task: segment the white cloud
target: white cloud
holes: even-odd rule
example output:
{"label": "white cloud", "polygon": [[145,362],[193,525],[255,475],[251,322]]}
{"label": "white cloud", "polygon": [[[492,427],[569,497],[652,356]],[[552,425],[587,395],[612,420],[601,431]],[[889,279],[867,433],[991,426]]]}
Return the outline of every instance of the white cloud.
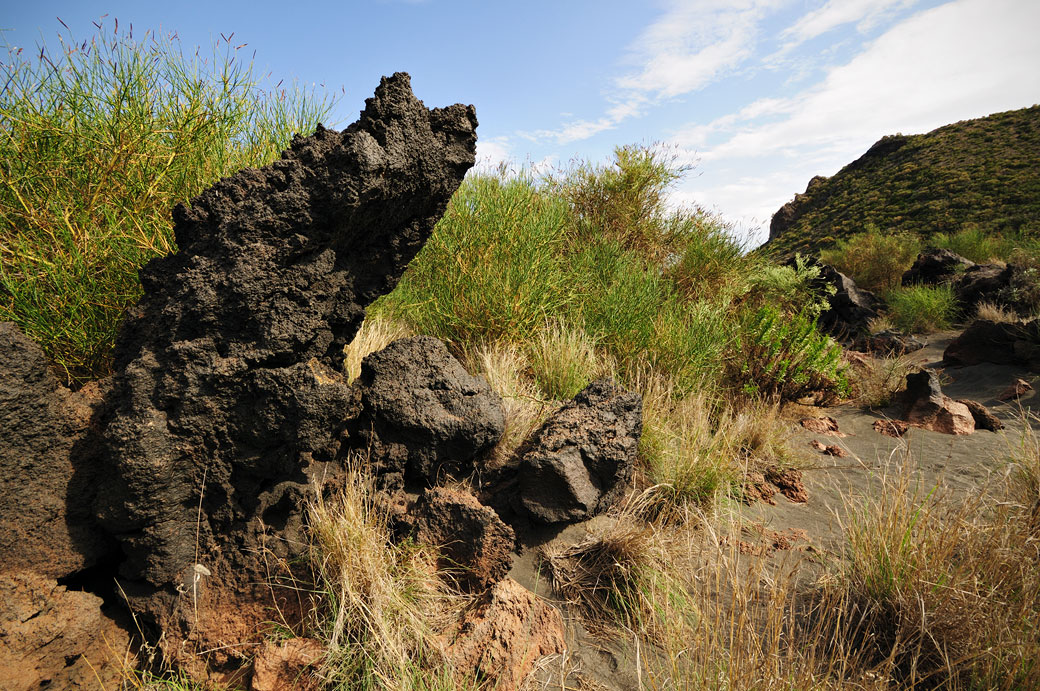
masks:
{"label": "white cloud", "polygon": [[784,47],[784,51],[790,49],[840,26],[851,23],[858,23],[861,29],[866,29],[873,25],[879,17],[889,11],[913,4],[916,0],[829,0],[826,5],[810,12],[802,17],[799,21],[782,32],[781,37],[790,40]]}
{"label": "white cloud", "polygon": [[478,136],[475,169],[479,171],[490,171],[495,169],[501,164],[510,161],[510,149],[507,137],[479,138]]}
{"label": "white cloud", "polygon": [[[959,0],[919,13],[891,28],[846,64],[831,69],[822,82],[788,99],[761,100],[707,124],[695,124],[678,133],[675,143],[698,149],[709,177],[699,182],[704,202],[724,205],[727,210],[736,208],[741,189],[746,199],[769,200],[772,211],[804,187],[812,173],[830,174],[863,153],[869,145],[885,134],[926,132],[946,123],[1040,103],[1040,41],[1035,41],[1035,27],[1040,26],[1040,3],[1005,0]],[[713,184],[711,170],[739,166],[748,171],[738,184]],[[761,220],[768,208],[763,205],[753,212],[746,201],[739,204],[744,214],[751,211]],[[816,169],[808,175],[803,163],[811,156]],[[722,136],[721,144],[708,145]]]}

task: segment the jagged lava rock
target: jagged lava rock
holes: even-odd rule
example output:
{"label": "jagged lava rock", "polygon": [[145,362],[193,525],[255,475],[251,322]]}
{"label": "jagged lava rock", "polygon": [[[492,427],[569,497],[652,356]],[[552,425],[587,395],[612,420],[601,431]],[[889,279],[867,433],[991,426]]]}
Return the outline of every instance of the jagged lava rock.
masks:
{"label": "jagged lava rock", "polygon": [[912,425],[933,431],[956,435],[972,434],[975,429],[974,417],[968,407],[948,397],[942,392],[938,378],[933,372],[922,371],[908,374],[906,378],[906,389],[902,397],[904,419]]}
{"label": "jagged lava rock", "polygon": [[853,340],[859,336],[869,332],[868,323],[878,316],[877,309],[881,301],[871,292],[858,287],[852,279],[828,265],[820,265],[821,274],[812,284],[814,290],[820,292],[828,286],[833,287],[835,292],[827,297],[829,308],[818,316],[818,324],[825,331],[835,337]]}
{"label": "jagged lava rock", "polygon": [[440,340],[426,336],[398,340],[364,359],[356,386],[360,393],[361,413],[354,424],[357,449],[367,453],[376,473],[388,489],[400,487],[403,479],[433,486],[442,472],[457,474],[472,470],[473,460],[496,444],[503,434],[505,422],[501,399],[482,377],[470,375]]}
{"label": "jagged lava rock", "polygon": [[572,522],[585,519],[607,510],[620,499],[631,479],[639,440],[642,430],[642,400],[638,394],[624,390],[609,380],[599,380],[591,383],[545,422],[522,446],[518,453],[517,496],[520,509],[539,523]]}
{"label": "jagged lava rock", "polygon": [[410,520],[414,526],[416,539],[421,543],[439,547],[442,555],[441,567],[458,573],[457,580],[465,589],[476,590],[485,589],[504,578],[511,568],[516,537],[512,528],[505,524],[494,510],[481,504],[474,496],[463,490],[444,487],[428,488],[419,498],[410,514]]}
{"label": "jagged lava rock", "polygon": [[446,633],[447,643],[446,653],[456,669],[465,673],[476,672],[479,681],[501,691],[516,690],[539,658],[565,652],[563,619],[558,611],[509,577],[497,583],[482,599],[464,613],[454,629]]}
{"label": "jagged lava rock", "polygon": [[925,285],[937,285],[950,282],[962,272],[975,266],[973,262],[947,249],[929,248],[920,253],[909,270],[905,271],[900,282],[904,287],[918,284]]}
{"label": "jagged lava rock", "polygon": [[336,367],[371,301],[393,288],[406,266],[424,243],[474,159],[477,123],[472,105],[429,110],[412,94],[409,76],[399,73],[383,79],[356,122],[340,133],[319,127],[311,137],[296,137],[278,161],[225,178],[173,213],[178,253],[149,262],[140,272],[145,295],[126,320],[117,340],[112,414],[104,433],[106,473],[98,492],[97,511],[103,526],[120,541],[125,557],[120,569],[121,583],[138,618],[157,633],[166,658],[197,674],[238,675],[274,611],[291,623],[306,605],[301,592],[271,586],[269,564],[292,564],[307,546],[301,520],[313,477],[336,474],[347,419],[356,413],[356,400]]}
{"label": "jagged lava rock", "polygon": [[976,429],[983,429],[994,432],[998,431],[1004,428],[1003,422],[992,413],[981,403],[977,401],[969,399],[958,399],[957,402],[966,406],[974,419]]}
{"label": "jagged lava rock", "polygon": [[973,322],[944,349],[943,360],[947,365],[966,366],[987,362],[998,364],[1019,364],[1027,367],[1034,371],[1040,370],[1040,318],[1026,323],[1017,323],[995,322],[991,320],[977,320]]}
{"label": "jagged lava rock", "polygon": [[98,411],[105,383],[92,383],[75,393],[62,386],[50,369],[50,364],[41,349],[10,322],[0,322],[0,572],[29,571],[60,579],[97,563],[113,546],[96,524],[91,508],[98,479],[91,422]]}
{"label": "jagged lava rock", "polygon": [[999,304],[1004,302],[1002,296],[1009,288],[1016,271],[1013,265],[986,264],[972,266],[956,281],[954,291],[959,304],[965,314],[974,314],[979,303],[984,302]]}

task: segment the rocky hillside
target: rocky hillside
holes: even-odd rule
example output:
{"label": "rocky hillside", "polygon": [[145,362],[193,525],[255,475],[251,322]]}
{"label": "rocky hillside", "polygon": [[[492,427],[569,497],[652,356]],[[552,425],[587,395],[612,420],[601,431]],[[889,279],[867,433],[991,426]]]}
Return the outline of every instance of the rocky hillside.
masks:
{"label": "rocky hillside", "polygon": [[1029,108],[995,114],[984,118],[959,122],[921,135],[891,135],[880,139],[865,154],[829,178],[818,176],[810,180],[804,194],[798,194],[773,215],[767,247],[772,252],[785,255],[822,248],[874,224],[882,231],[904,231],[927,236],[937,232],[954,232],[970,224],[996,232],[1040,232],[1040,105]]}

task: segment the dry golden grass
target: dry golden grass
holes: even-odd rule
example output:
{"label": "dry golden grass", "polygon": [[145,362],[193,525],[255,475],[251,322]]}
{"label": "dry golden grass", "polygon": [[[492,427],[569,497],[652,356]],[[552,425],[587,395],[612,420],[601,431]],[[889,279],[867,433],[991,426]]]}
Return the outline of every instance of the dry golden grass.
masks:
{"label": "dry golden grass", "polygon": [[545,397],[550,399],[564,401],[572,398],[591,381],[610,374],[614,366],[611,358],[603,353],[598,353],[593,342],[585,333],[556,322],[539,331],[529,344],[527,350],[529,366],[534,382]]}
{"label": "dry golden grass", "polygon": [[906,376],[919,369],[910,356],[904,355],[892,357],[876,357],[870,356],[854,361],[850,369],[850,378],[855,394],[855,402],[868,409],[884,408],[893,402],[897,393],[905,387]]}
{"label": "dry golden grass", "polygon": [[413,335],[411,329],[403,323],[379,316],[369,316],[362,324],[352,342],[344,347],[344,361],[343,365],[349,381],[353,382],[360,374],[362,360],[368,355],[384,348],[394,341],[403,338]]}
{"label": "dry golden grass", "polygon": [[976,308],[976,319],[984,320],[988,320],[1000,323],[1014,323],[1020,320],[1014,311],[993,303],[984,301],[979,303]]}
{"label": "dry golden grass", "polygon": [[464,672],[458,676],[445,656],[438,633],[448,628],[469,601],[453,590],[436,573],[436,549],[409,541],[395,542],[390,531],[388,510],[376,501],[370,478],[355,465],[338,496],[325,500],[320,493],[310,508],[310,522],[313,545],[313,563],[322,605],[317,627],[329,653],[323,673],[334,688],[367,689],[451,689],[467,685]]}

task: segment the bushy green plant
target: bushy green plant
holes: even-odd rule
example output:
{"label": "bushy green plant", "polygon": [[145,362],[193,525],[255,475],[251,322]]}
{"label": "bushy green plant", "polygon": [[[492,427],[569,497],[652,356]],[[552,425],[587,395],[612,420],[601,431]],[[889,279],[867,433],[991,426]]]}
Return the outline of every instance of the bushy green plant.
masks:
{"label": "bushy green plant", "polygon": [[898,329],[910,333],[927,333],[948,328],[957,313],[957,303],[952,288],[948,285],[927,286],[922,284],[895,289],[886,294],[886,298],[889,308],[889,318]]}
{"label": "bushy green plant", "polygon": [[499,339],[522,343],[538,332],[548,320],[565,313],[572,301],[572,288],[567,274],[566,231],[570,218],[566,202],[558,196],[544,193],[528,174],[510,178],[500,174],[470,176],[456,192],[436,230],[404,275],[396,290],[374,306],[375,311],[385,310],[411,321],[418,331],[459,343],[491,342]]}
{"label": "bushy green plant", "polygon": [[765,306],[743,316],[737,347],[729,363],[728,374],[731,381],[743,392],[777,400],[794,400],[811,393],[822,392],[829,397],[839,397],[849,394],[849,384],[841,357],[841,348],[834,341],[817,330],[814,319],[804,312],[788,315],[771,306]]}
{"label": "bushy green plant", "polygon": [[868,225],[866,231],[838,241],[834,248],[820,251],[820,259],[853,279],[859,287],[875,292],[881,292],[900,286],[902,274],[910,267],[920,251],[921,241],[915,236],[903,233],[883,233],[875,226]]}
{"label": "bushy green plant", "polygon": [[785,313],[795,313],[804,311],[806,315],[814,319],[829,308],[828,298],[836,292],[834,286],[828,284],[822,289],[818,289],[814,284],[820,276],[821,270],[819,266],[808,261],[800,255],[796,255],[793,265],[760,264],[746,279],[748,292],[747,301],[755,305],[772,304]]}
{"label": "bushy green plant", "polygon": [[1005,247],[1004,238],[999,234],[986,231],[975,225],[972,225],[961,229],[954,233],[936,233],[928,241],[929,246],[950,250],[976,263],[985,263],[998,258],[1003,254]]}
{"label": "bushy green plant", "polygon": [[215,46],[211,60],[200,58],[196,50],[186,55],[175,38],[147,34],[134,40],[128,33],[100,31],[84,43],[67,33],[60,36],[62,50],[11,51],[0,68],[0,205],[0,319],[16,322],[65,372],[72,383],[106,374],[113,337],[124,312],[141,294],[136,270],[147,260],[174,250],[170,210],[176,203],[188,201],[221,176],[274,159],[295,132],[309,132],[329,111],[331,102],[297,90],[263,91],[252,67],[229,42]]}

